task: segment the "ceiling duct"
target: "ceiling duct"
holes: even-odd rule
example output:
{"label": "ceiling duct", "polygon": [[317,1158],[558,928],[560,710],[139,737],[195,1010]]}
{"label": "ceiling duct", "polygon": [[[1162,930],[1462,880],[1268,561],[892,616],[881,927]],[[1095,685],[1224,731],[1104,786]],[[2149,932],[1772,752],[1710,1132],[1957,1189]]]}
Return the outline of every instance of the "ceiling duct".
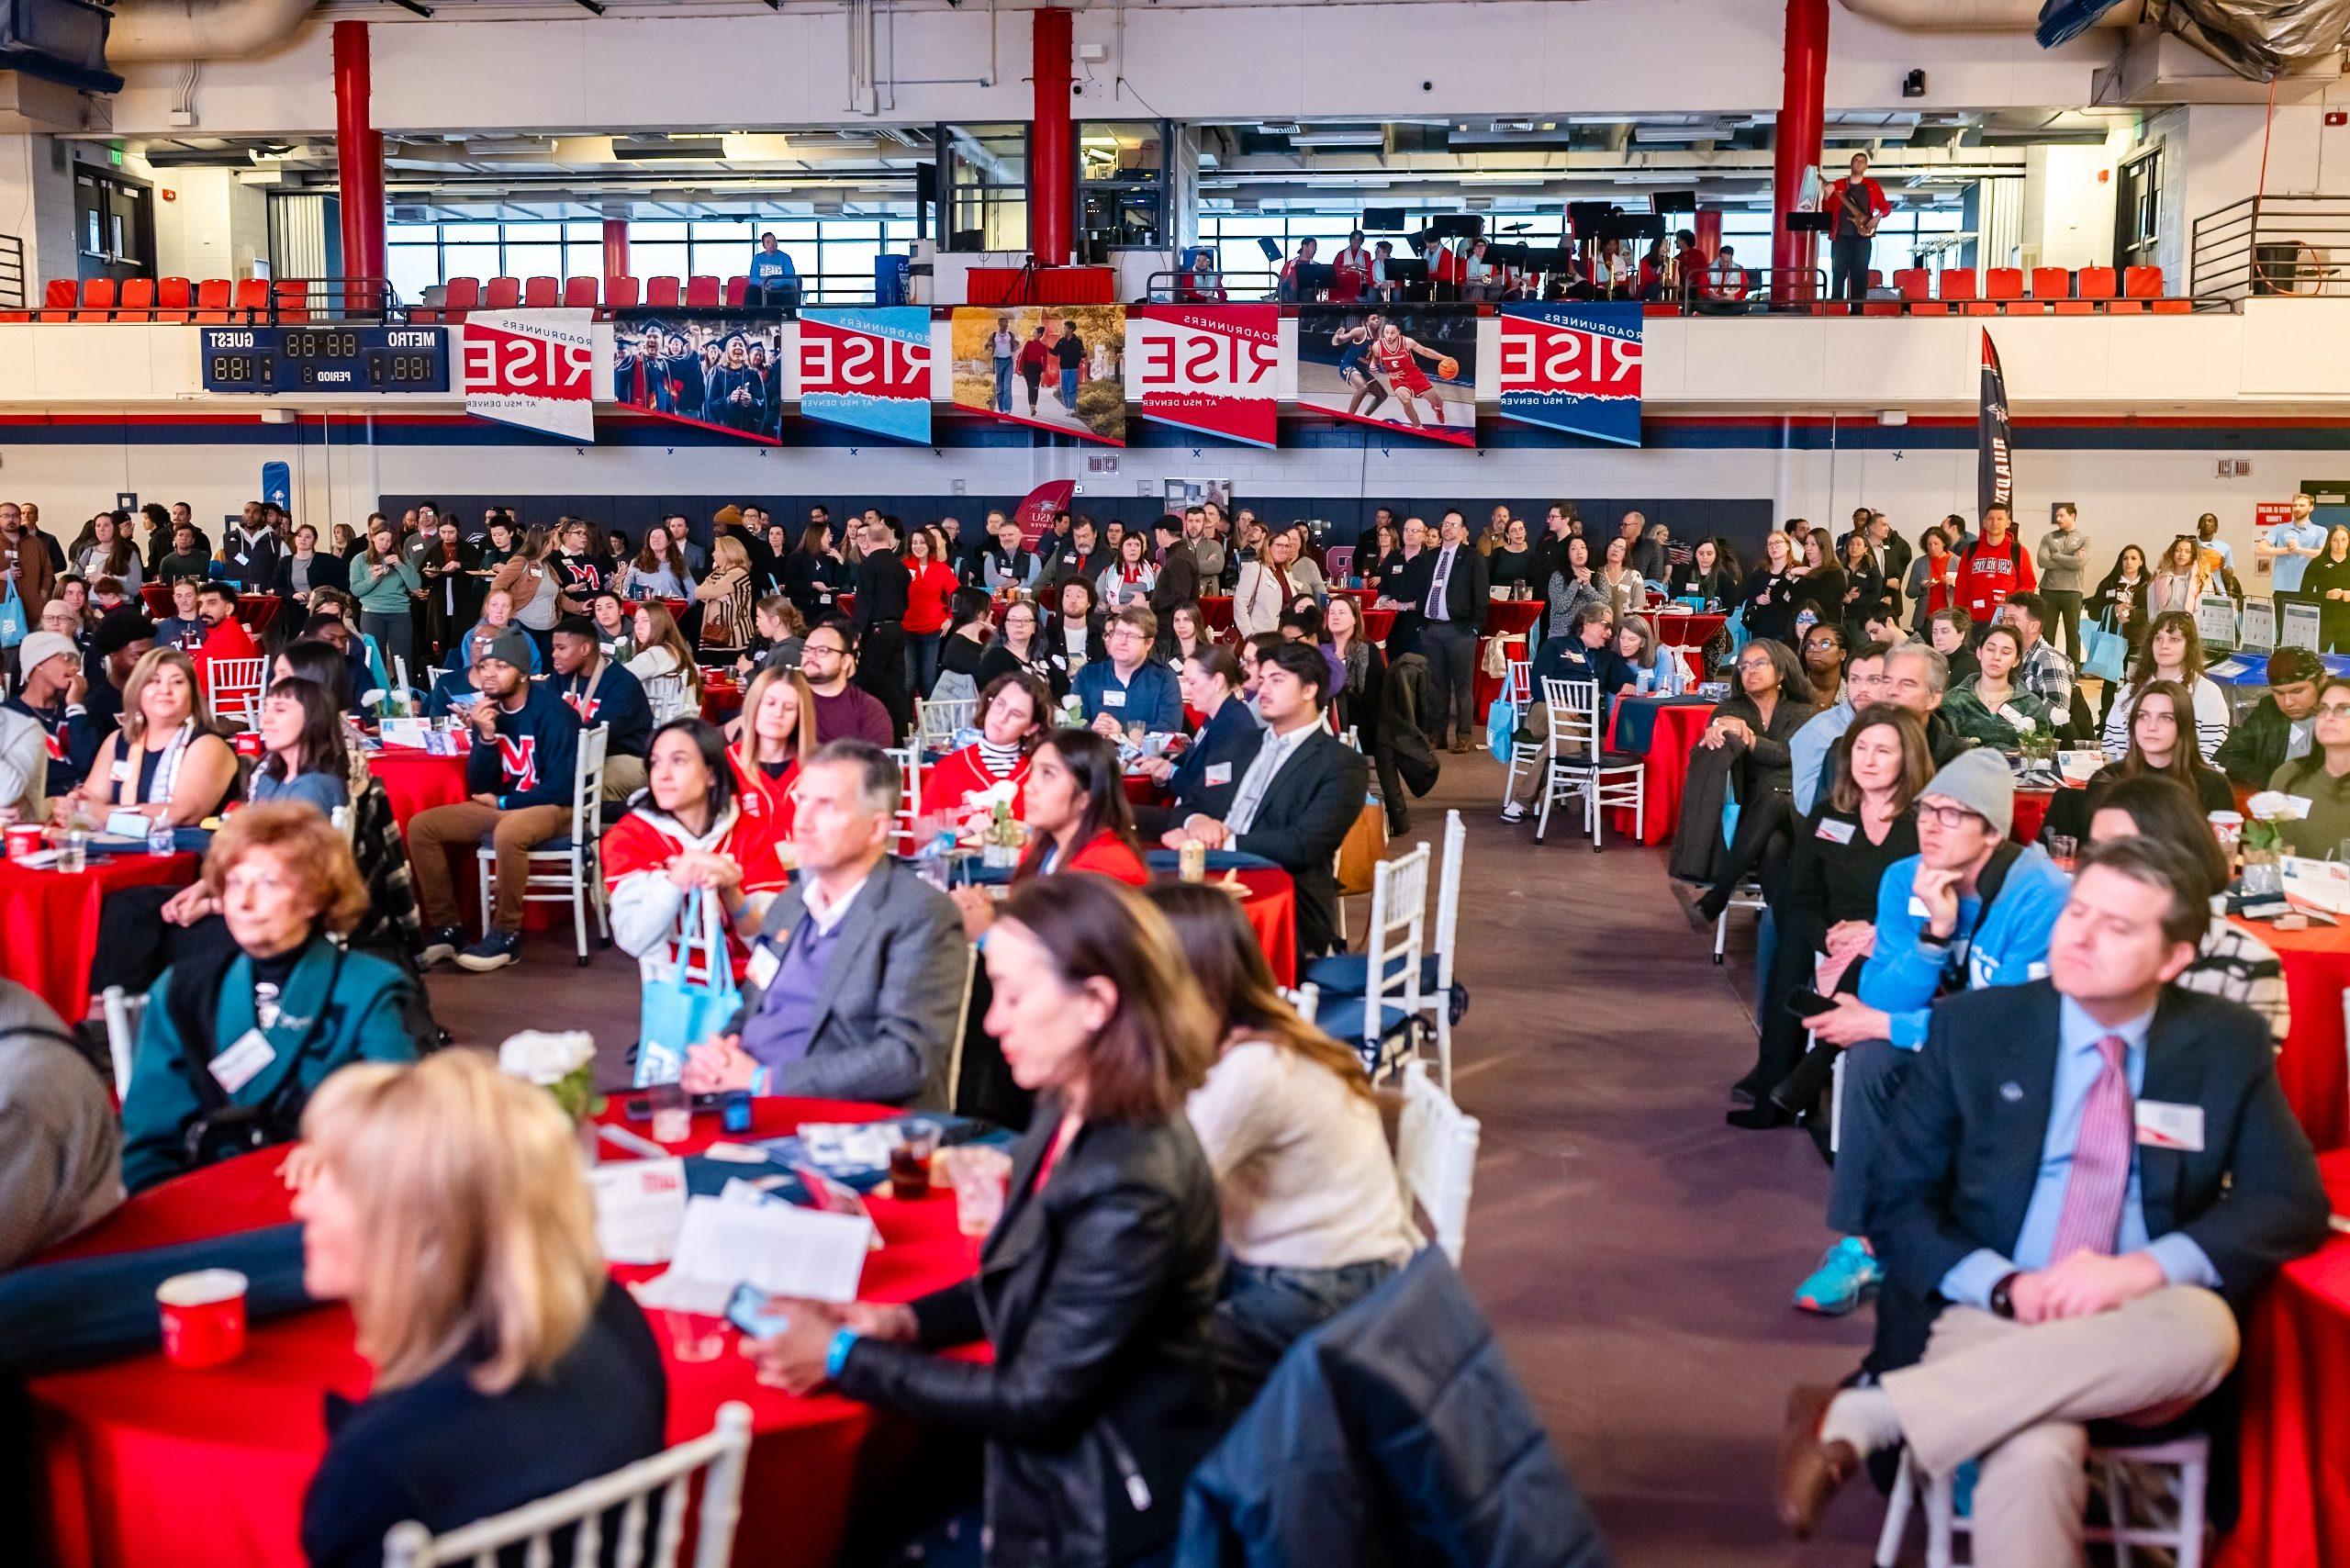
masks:
{"label": "ceiling duct", "polygon": [[106,51],[109,62],[239,59],[266,52],[287,40],[312,9],[316,0],[124,0],[117,7]]}
{"label": "ceiling duct", "polygon": [[[2038,26],[2042,9],[2042,0],[1841,0],[1846,10],[1892,28],[1921,32],[1963,31],[2031,31]],[[2078,8],[2089,16],[2080,28],[2126,26],[2143,19],[2150,0],[2124,0],[2100,7],[2098,0],[2083,0]]]}
{"label": "ceiling duct", "polygon": [[2152,7],[2160,25],[2245,79],[2265,83],[2280,76],[2300,74],[2338,58],[2350,36],[2350,0],[2152,0]]}

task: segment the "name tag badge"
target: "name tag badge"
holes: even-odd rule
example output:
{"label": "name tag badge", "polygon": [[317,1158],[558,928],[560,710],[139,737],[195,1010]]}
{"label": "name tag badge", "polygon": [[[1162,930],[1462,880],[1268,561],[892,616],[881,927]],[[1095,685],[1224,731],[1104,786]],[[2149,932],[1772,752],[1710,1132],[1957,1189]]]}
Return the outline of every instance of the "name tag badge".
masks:
{"label": "name tag badge", "polygon": [[1105,690],[1102,695],[1102,700],[1104,707],[1111,708],[1122,708],[1125,706],[1126,693],[1122,690]]}
{"label": "name tag badge", "polygon": [[1908,914],[1922,923],[1930,919],[1930,913],[1922,899],[1913,894],[1908,903]]}
{"label": "name tag badge", "polygon": [[215,1056],[209,1063],[209,1070],[224,1092],[233,1095],[274,1060],[275,1050],[258,1029],[250,1029],[225,1052]]}
{"label": "name tag badge", "polygon": [[780,959],[775,949],[764,943],[754,949],[747,965],[746,979],[763,991],[770,987],[779,969]]}
{"label": "name tag badge", "polygon": [[117,760],[111,766],[109,771],[110,778],[116,782],[127,781],[131,776],[131,764],[127,760]]}
{"label": "name tag badge", "polygon": [[1832,819],[1824,819],[1818,824],[1816,835],[1821,839],[1840,845],[1848,845],[1852,841],[1855,831],[1855,824]]}
{"label": "name tag badge", "polygon": [[2199,1105],[2141,1100],[2134,1102],[2137,1143],[2145,1147],[2198,1152],[2204,1148],[2203,1108]]}
{"label": "name tag badge", "polygon": [[1207,787],[1213,788],[1227,785],[1232,781],[1233,765],[1228,761],[1207,766],[1204,771],[1204,781]]}

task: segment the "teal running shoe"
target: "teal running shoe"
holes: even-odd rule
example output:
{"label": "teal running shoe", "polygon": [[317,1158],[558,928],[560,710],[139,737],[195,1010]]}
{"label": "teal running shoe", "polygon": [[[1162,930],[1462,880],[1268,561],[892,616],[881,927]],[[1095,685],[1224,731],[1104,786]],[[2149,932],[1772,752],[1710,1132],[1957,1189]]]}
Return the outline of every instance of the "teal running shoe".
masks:
{"label": "teal running shoe", "polygon": [[1860,1237],[1845,1237],[1825,1251],[1812,1274],[1799,1284],[1793,1299],[1796,1308],[1826,1316],[1841,1316],[1852,1312],[1883,1280],[1883,1269]]}

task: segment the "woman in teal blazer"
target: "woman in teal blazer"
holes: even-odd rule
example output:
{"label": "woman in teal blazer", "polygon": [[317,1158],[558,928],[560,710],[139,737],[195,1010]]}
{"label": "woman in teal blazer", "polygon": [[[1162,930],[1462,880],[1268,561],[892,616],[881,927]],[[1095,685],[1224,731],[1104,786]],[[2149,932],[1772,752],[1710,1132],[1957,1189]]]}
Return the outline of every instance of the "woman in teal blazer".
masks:
{"label": "woman in teal blazer", "polygon": [[124,1185],[134,1192],[218,1159],[295,1138],[311,1091],[337,1069],[354,1060],[409,1061],[428,1041],[413,983],[393,964],[342,949],[330,936],[351,929],[366,907],[365,894],[345,837],[314,809],[299,803],[273,803],[243,809],[213,838],[203,877],[235,946],[167,969],[149,996],[124,1103]]}

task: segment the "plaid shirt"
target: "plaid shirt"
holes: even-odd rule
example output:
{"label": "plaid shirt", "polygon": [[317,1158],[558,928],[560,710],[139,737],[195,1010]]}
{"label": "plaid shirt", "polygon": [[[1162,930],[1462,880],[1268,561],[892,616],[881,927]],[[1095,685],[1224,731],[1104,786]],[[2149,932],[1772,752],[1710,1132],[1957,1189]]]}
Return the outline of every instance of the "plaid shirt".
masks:
{"label": "plaid shirt", "polygon": [[2263,1015],[2280,1047],[2289,1030],[2289,1004],[2281,963],[2272,949],[2254,935],[2228,921],[2223,913],[2216,913],[2201,948],[2201,956],[2177,978],[2175,983],[2188,991],[2219,997],[2245,1005]]}
{"label": "plaid shirt", "polygon": [[2026,691],[2048,702],[2054,711],[2054,722],[2060,727],[2067,722],[2075,677],[2074,665],[2043,636],[2023,655],[2016,672],[2016,680]]}

